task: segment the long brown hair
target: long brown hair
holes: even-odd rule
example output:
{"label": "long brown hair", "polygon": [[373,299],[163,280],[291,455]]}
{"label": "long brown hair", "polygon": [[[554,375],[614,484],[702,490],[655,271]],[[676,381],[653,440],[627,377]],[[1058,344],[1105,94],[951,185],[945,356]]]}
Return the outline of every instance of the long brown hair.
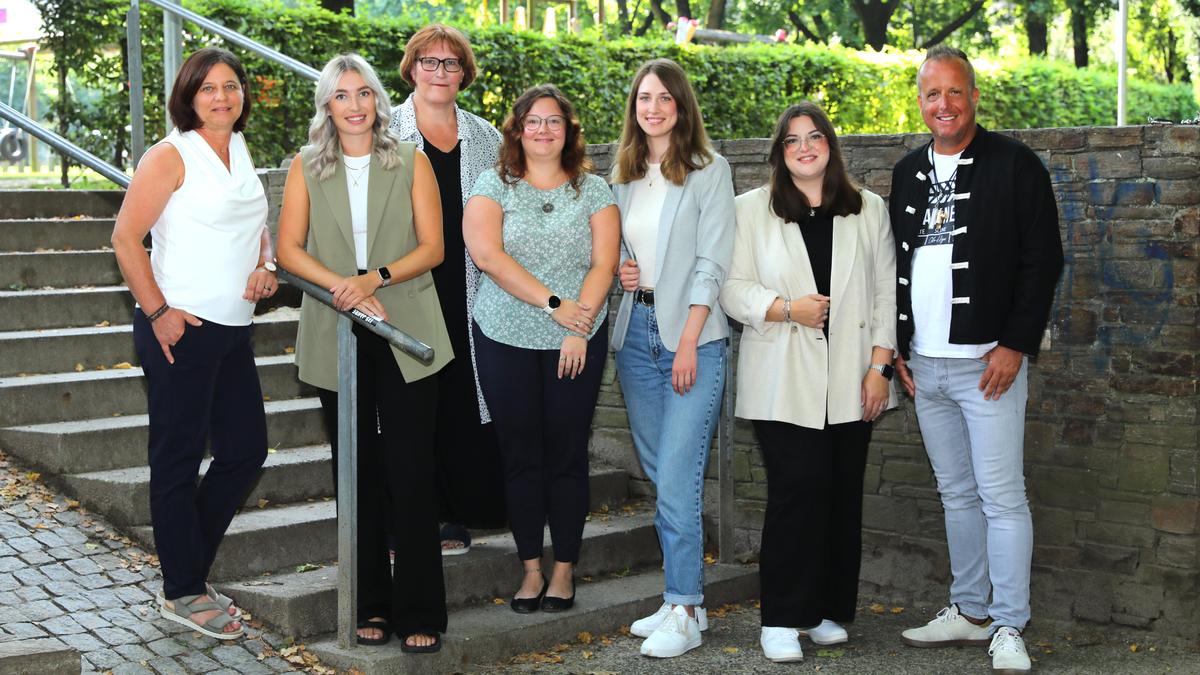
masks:
{"label": "long brown hair", "polygon": [[529,88],[517,98],[510,113],[502,124],[501,131],[503,137],[497,164],[501,178],[507,184],[514,184],[526,175],[527,165],[522,140],[524,119],[538,100],[545,98],[553,99],[558,105],[567,122],[562,153],[560,160],[562,168],[568,175],[571,185],[579,195],[582,182],[587,172],[591,170],[592,164],[586,153],[586,145],[583,138],[582,128],[573,105],[554,84],[541,84]]}
{"label": "long brown hair", "polygon": [[807,219],[811,206],[806,196],[797,188],[785,163],[783,141],[788,134],[790,123],[794,118],[808,116],[818,131],[825,135],[828,144],[829,158],[823,177],[821,206],[816,208],[826,215],[845,216],[859,213],[862,209],[862,198],[857,185],[847,172],[834,128],[824,111],[815,102],[803,101],[786,109],[780,117],[773,133],[768,161],[771,168],[770,189],[771,193],[770,204],[772,211],[786,222],[800,222]]}
{"label": "long brown hair", "polygon": [[704,168],[713,160],[713,151],[705,129],[695,93],[683,69],[671,59],[660,58],[649,61],[642,65],[634,76],[627,101],[626,112],[612,176],[613,183],[625,183],[642,178],[646,174],[649,145],[637,121],[637,99],[639,86],[647,75],[654,74],[661,82],[675,100],[677,121],[671,132],[670,146],[661,164],[662,174],[673,184],[682,185],[690,172]]}

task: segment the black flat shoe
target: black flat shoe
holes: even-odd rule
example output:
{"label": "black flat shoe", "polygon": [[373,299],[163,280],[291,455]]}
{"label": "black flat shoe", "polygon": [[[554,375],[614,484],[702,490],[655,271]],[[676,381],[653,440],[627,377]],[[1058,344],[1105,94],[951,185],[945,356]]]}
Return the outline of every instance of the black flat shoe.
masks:
{"label": "black flat shoe", "polygon": [[513,597],[510,602],[510,606],[513,611],[520,614],[528,614],[537,611],[543,604],[543,599],[548,588],[548,582],[542,574],[543,587],[537,596],[533,598],[519,598]]}
{"label": "black flat shoe", "polygon": [[542,611],[553,613],[567,611],[573,607],[575,598],[575,581],[572,577],[572,595],[568,598],[563,598],[545,595],[541,603],[541,607]]}

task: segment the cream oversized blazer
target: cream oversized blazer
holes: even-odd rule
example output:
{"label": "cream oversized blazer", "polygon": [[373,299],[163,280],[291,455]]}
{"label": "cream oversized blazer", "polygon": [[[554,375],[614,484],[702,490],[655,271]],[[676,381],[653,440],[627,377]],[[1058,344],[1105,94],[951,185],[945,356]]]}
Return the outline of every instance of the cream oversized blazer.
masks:
{"label": "cream oversized blazer", "polygon": [[[765,185],[735,199],[736,233],[731,270],[719,298],[728,316],[744,324],[737,367],[736,416],[745,419],[779,421],[815,429],[824,428],[827,414],[829,425],[862,420],[861,383],[870,365],[873,346],[895,349],[895,252],[887,209],[881,197],[862,188],[863,208],[859,214],[834,218],[830,292],[829,341],[821,330],[794,323],[765,321],[766,312],[777,297],[793,299],[818,292],[799,226],[783,222],[769,207],[770,191]],[[895,389],[890,387],[888,409],[896,405]]]}

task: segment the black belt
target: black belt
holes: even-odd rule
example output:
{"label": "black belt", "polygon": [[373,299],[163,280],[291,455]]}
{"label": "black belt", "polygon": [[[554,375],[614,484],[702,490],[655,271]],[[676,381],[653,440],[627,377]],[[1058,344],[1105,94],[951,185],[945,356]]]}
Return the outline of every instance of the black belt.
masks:
{"label": "black belt", "polygon": [[654,307],[654,293],[653,289],[638,289],[634,295],[634,301],[650,307]]}

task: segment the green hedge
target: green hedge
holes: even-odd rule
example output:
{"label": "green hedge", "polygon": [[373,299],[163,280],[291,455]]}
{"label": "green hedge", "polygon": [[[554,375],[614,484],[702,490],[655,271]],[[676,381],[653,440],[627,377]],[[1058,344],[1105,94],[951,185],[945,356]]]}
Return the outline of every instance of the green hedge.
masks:
{"label": "green hedge", "polygon": [[[821,101],[842,133],[892,133],[924,130],[916,107],[914,79],[919,53],[874,53],[812,45],[677,46],[662,38],[599,39],[570,36],[548,39],[534,32],[519,33],[500,27],[467,28],[482,69],[476,82],[460,96],[460,106],[499,124],[509,103],[527,86],[542,82],[556,82],[578,106],[589,142],[608,142],[618,137],[628,84],[635,67],[648,58],[666,56],[681,62],[696,87],[711,137],[741,138],[769,136],[776,115],[788,104],[807,97]],[[243,0],[187,0],[188,7],[317,68],[338,51],[356,50],[375,66],[398,104],[410,91],[397,72],[405,41],[421,25],[406,19],[365,20],[309,8],[286,9],[280,3]],[[1116,122],[1115,74],[1101,69],[1078,70],[1067,64],[1027,58],[1021,61],[979,66],[980,121],[991,128],[1016,128],[1109,125]],[[235,49],[245,58],[249,72],[271,87],[255,91],[257,105],[248,134],[259,165],[274,164],[301,146],[312,110],[312,84],[280,67]],[[1130,81],[1129,119],[1138,123],[1150,115],[1178,120],[1193,115],[1198,107],[1189,86]],[[160,69],[161,25],[157,10],[143,4],[149,22],[143,33],[151,92],[161,92]],[[185,52],[221,41],[200,31],[187,34]],[[121,35],[112,35],[108,44],[120,41]],[[112,0],[98,3],[111,8]]]}

